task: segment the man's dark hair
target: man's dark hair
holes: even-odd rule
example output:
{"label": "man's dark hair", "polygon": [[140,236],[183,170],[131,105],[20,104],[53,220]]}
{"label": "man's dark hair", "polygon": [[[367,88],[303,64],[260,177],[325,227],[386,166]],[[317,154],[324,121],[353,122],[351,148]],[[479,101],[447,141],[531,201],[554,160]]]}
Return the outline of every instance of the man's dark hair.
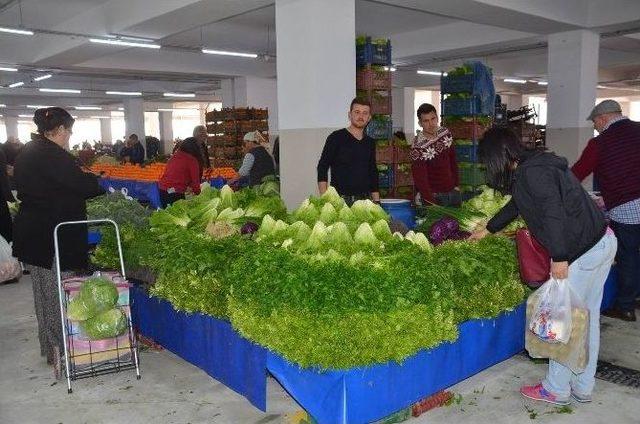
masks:
{"label": "man's dark hair", "polygon": [[350,106],[350,111],[352,111],[354,106],[354,105],[359,104],[357,105],[367,106],[370,108],[371,108],[371,104],[369,100],[365,98],[359,97],[357,97],[353,99]]}
{"label": "man's dark hair", "polygon": [[437,116],[437,111],[435,107],[433,105],[426,103],[422,103],[419,107],[417,111],[417,118],[420,120],[422,115],[431,113],[432,112],[436,114]]}

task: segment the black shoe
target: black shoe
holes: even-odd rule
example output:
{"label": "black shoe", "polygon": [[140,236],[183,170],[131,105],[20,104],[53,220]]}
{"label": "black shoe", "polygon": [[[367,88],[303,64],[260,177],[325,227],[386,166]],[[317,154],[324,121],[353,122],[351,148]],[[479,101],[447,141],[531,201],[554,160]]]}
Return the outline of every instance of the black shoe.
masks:
{"label": "black shoe", "polygon": [[617,308],[612,308],[602,312],[602,315],[612,318],[623,320],[623,321],[634,322],[636,321],[636,316],[635,311],[624,311]]}

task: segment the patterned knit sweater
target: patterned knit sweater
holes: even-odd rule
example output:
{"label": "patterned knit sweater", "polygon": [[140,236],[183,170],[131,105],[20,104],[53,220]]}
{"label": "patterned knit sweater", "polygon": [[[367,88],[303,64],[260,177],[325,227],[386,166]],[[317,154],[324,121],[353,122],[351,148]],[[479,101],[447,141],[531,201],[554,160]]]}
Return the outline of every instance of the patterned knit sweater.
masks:
{"label": "patterned knit sweater", "polygon": [[434,202],[434,193],[445,193],[449,192],[459,185],[459,177],[455,149],[453,145],[453,139],[448,129],[442,127],[438,129],[435,139],[427,139],[421,132],[416,138],[413,144],[410,155],[412,162],[412,170],[415,187],[420,192],[422,199],[430,202]]}

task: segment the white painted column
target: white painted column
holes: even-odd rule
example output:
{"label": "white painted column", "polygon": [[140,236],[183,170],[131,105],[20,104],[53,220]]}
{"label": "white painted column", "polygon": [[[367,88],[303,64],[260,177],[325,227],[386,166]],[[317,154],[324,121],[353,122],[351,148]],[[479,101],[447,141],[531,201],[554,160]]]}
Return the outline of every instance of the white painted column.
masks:
{"label": "white painted column", "polygon": [[133,99],[126,99],[124,102],[126,137],[128,137],[132,134],[136,134],[141,142],[144,142],[145,137],[144,114],[144,103],[143,99],[135,98]]}
{"label": "white painted column", "polygon": [[589,139],[593,137],[593,127],[591,122],[586,119],[595,104],[598,75],[599,34],[586,30],[577,30],[568,32],[549,35],[548,43],[548,71],[549,83],[547,89],[548,115],[547,122],[547,146],[556,153],[567,158],[570,164],[573,164],[586,145]]}
{"label": "white painted column", "polygon": [[222,105],[223,108],[231,108],[236,107],[235,96],[235,82],[233,78],[228,78],[230,79],[225,79],[221,81],[221,85]]}
{"label": "white painted column", "polygon": [[[18,118],[14,116],[5,116],[4,119],[6,130],[7,137],[13,137],[18,138]],[[29,140],[21,140],[25,142]]]}
{"label": "white painted column", "polygon": [[306,197],[317,192],[317,164],[327,136],[333,131],[347,126],[349,106],[355,94],[355,0],[276,0],[277,72],[277,88],[280,149],[281,194],[289,208],[294,208]]}
{"label": "white painted column", "polygon": [[113,140],[112,136],[111,119],[99,119],[100,123],[101,139],[102,143],[112,144]]}
{"label": "white painted column", "polygon": [[409,142],[412,142],[416,133],[419,128],[416,124],[416,115],[417,109],[415,105],[416,89],[412,87],[404,87],[403,90],[403,99],[404,121],[403,125],[405,129],[405,134]]}
{"label": "white painted column", "polygon": [[173,117],[171,111],[160,111],[159,114],[159,125],[161,144],[161,152],[164,154],[171,154],[173,147]]}

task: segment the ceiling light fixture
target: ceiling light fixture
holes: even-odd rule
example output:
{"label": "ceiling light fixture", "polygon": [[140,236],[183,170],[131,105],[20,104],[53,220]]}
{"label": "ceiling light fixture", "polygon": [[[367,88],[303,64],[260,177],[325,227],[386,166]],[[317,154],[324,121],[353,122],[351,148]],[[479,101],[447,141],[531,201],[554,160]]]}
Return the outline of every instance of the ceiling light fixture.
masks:
{"label": "ceiling light fixture", "polygon": [[19,87],[24,85],[24,82],[17,82],[12,84],[11,84],[7,87],[12,88]]}
{"label": "ceiling light fixture", "polygon": [[385,71],[389,71],[394,72],[397,70],[396,68],[392,66],[392,67],[385,66],[384,69]]}
{"label": "ceiling light fixture", "polygon": [[528,81],[522,79],[512,78],[507,78],[503,79],[504,82],[511,83],[524,84]]}
{"label": "ceiling light fixture", "polygon": [[417,74],[423,75],[442,76],[447,76],[447,74],[446,72],[436,71],[431,71],[419,70],[418,69]]}
{"label": "ceiling light fixture", "polygon": [[26,107],[29,109],[38,109],[49,108],[53,106],[37,105],[27,105]]}
{"label": "ceiling light fixture", "polygon": [[34,81],[37,82],[48,79],[52,77],[52,74],[48,74],[38,77],[34,78]]}
{"label": "ceiling light fixture", "polygon": [[17,72],[18,70],[17,68],[7,67],[0,67],[0,71],[9,72]]}
{"label": "ceiling light fixture", "polygon": [[196,95],[193,93],[178,93],[166,92],[168,93],[163,93],[163,96],[166,97],[170,97],[189,98],[194,98]]}
{"label": "ceiling light fixture", "polygon": [[166,108],[158,108],[157,111],[160,112],[172,112],[176,109]]}
{"label": "ceiling light fixture", "polygon": [[162,47],[158,44],[144,43],[140,43],[124,41],[116,39],[100,39],[92,38],[88,40],[93,43],[112,45],[118,46],[131,47],[137,47],[155,49],[159,49]]}
{"label": "ceiling light fixture", "polygon": [[248,53],[238,52],[219,50],[215,50],[203,48],[202,53],[206,54],[221,55],[230,56],[241,57],[250,58],[254,58],[254,59],[258,57],[258,55],[253,53]]}
{"label": "ceiling light fixture", "polygon": [[142,92],[127,91],[106,91],[105,94],[110,95],[132,96],[141,96],[142,94]]}
{"label": "ceiling light fixture", "polygon": [[77,106],[76,105],[75,110],[102,110],[102,107],[94,106]]}
{"label": "ceiling light fixture", "polygon": [[548,84],[548,82],[544,81],[538,81],[537,84],[541,86],[547,86]]}
{"label": "ceiling light fixture", "polygon": [[111,119],[111,117],[109,116],[91,116],[91,119]]}
{"label": "ceiling light fixture", "polygon": [[6,106],[6,104],[0,104],[0,108],[5,108]]}
{"label": "ceiling light fixture", "polygon": [[18,117],[23,118],[30,118],[34,117],[32,115],[24,114],[19,114]]}
{"label": "ceiling light fixture", "polygon": [[80,94],[81,94],[81,90],[71,89],[62,89],[44,88],[40,88],[39,91],[41,92],[60,93]]}
{"label": "ceiling light fixture", "polygon": [[0,27],[0,32],[15,34],[26,35],[34,35],[34,32],[29,30],[18,29],[5,27]]}

